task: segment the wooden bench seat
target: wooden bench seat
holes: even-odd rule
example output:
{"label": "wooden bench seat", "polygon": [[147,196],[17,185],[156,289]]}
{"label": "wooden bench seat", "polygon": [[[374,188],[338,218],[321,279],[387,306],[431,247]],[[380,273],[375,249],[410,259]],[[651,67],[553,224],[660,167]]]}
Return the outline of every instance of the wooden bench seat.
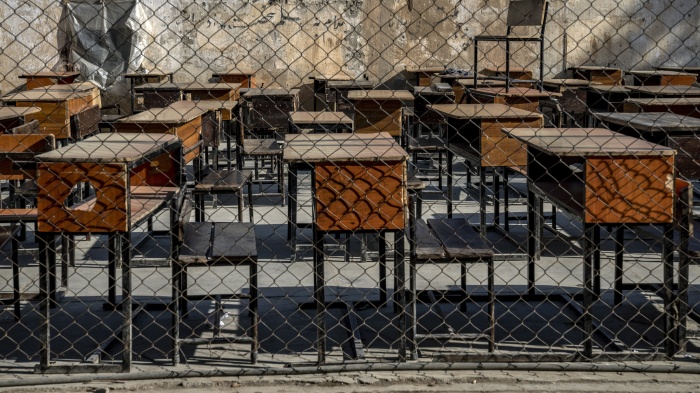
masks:
{"label": "wooden bench seat", "polygon": [[[228,222],[188,222],[192,207],[190,201],[185,199],[179,211],[180,217],[178,224],[175,252],[172,259],[172,282],[174,298],[173,303],[173,365],[180,364],[180,345],[191,344],[237,343],[251,343],[251,363],[257,363],[259,342],[258,337],[258,327],[259,323],[257,277],[258,270],[257,259],[258,258],[254,225],[250,223]],[[229,293],[223,294],[208,293],[204,295],[194,296],[187,293],[189,289],[187,271],[189,267],[208,267],[219,266],[236,267],[244,265],[249,266],[249,287],[248,294]],[[198,337],[180,338],[180,326],[183,316],[187,314],[187,300],[215,300],[215,316],[213,337],[209,338]],[[245,335],[221,336],[220,316],[223,312],[222,298],[233,299],[250,299],[248,308],[251,319],[250,327]],[[203,283],[195,283],[194,287],[201,288]]]}
{"label": "wooden bench seat", "polygon": [[[19,225],[11,225],[9,226],[0,226],[0,248],[4,248],[9,241],[11,244],[11,249],[10,260],[12,267],[12,286],[13,290],[12,297],[8,299],[0,298],[0,306],[12,305],[14,309],[14,317],[17,322],[21,317],[21,307],[20,302],[21,298],[19,258],[18,254],[19,244],[19,238],[21,229]],[[5,211],[10,209],[1,209]]]}
{"label": "wooden bench seat", "polygon": [[212,195],[216,198],[216,194],[236,194],[238,197],[238,218],[239,222],[243,222],[243,196],[242,191],[244,186],[247,185],[248,191],[248,196],[249,214],[250,222],[254,221],[252,185],[252,172],[249,170],[212,170],[200,182],[196,184],[193,190],[193,196],[195,200],[195,216],[197,221],[205,221],[204,195]]}
{"label": "wooden bench seat", "polygon": [[[493,352],[495,348],[495,300],[493,251],[491,245],[481,237],[466,219],[462,218],[442,219],[416,220],[411,229],[411,257],[409,299],[408,311],[412,322],[409,327],[410,342],[415,343],[412,353],[414,360],[417,356],[418,344],[421,339],[446,339],[474,337],[465,333],[455,332],[449,327],[449,334],[417,333],[418,320],[416,303],[420,294],[416,289],[417,265],[423,264],[454,263],[459,263],[461,268],[459,297],[462,312],[467,312],[466,301],[469,297],[474,297],[467,290],[467,264],[484,263],[488,265],[487,290],[487,309],[489,324],[487,333],[489,352]],[[449,298],[448,293],[442,292],[437,296],[433,295],[437,291],[420,291],[428,294],[431,303]],[[436,310],[442,321],[442,326],[447,326],[445,318],[438,306]]]}

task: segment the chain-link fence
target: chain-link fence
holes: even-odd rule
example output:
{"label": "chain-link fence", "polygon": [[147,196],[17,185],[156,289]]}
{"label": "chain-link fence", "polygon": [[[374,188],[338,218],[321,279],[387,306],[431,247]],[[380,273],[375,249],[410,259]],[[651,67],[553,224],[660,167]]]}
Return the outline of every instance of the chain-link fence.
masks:
{"label": "chain-link fence", "polygon": [[1,195],[0,364],[9,386],[29,372],[66,374],[127,371],[145,376],[162,371],[211,373],[324,364],[390,365],[483,362],[672,361],[676,364],[695,360],[698,298],[693,200],[700,147],[700,87],[696,86],[699,5],[691,1],[626,2],[541,0],[493,1],[301,1],[6,0],[0,8],[0,165]]}

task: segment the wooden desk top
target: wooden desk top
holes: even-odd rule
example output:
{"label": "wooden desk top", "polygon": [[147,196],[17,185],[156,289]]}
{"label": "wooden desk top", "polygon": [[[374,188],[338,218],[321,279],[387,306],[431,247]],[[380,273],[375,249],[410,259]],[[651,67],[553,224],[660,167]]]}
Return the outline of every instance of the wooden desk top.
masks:
{"label": "wooden desk top", "polygon": [[679,71],[659,70],[630,70],[625,73],[632,75],[641,77],[656,76],[695,76],[695,74],[684,72]]}
{"label": "wooden desk top", "polygon": [[24,79],[29,78],[59,78],[76,77],[80,75],[80,72],[76,71],[55,71],[45,70],[43,71],[39,71],[34,73],[30,73],[18,75],[20,76],[18,77]]}
{"label": "wooden desk top", "polygon": [[665,97],[663,98],[630,98],[625,100],[625,103],[636,104],[644,106],[647,105],[678,106],[679,105],[691,105],[695,106],[700,105],[700,97]]}
{"label": "wooden desk top", "polygon": [[630,91],[627,86],[615,85],[589,85],[584,88],[594,92],[606,94],[610,94],[621,93],[628,94]]}
{"label": "wooden desk top", "polygon": [[631,91],[660,97],[667,96],[665,97],[694,96],[700,96],[700,88],[698,87],[681,85],[665,85],[663,86],[626,86]]}
{"label": "wooden desk top", "polygon": [[584,65],[580,66],[574,66],[568,67],[568,70],[587,71],[595,71],[616,72],[620,72],[621,70],[620,68],[608,67],[604,66]]}
{"label": "wooden desk top", "polygon": [[5,120],[18,118],[40,112],[42,110],[37,107],[8,107],[4,106],[0,108],[0,120]]}
{"label": "wooden desk top", "polygon": [[192,82],[190,83],[178,83],[184,92],[191,91],[199,91],[203,90],[212,91],[232,91],[240,89],[241,85],[240,83],[226,83],[222,82],[212,83],[208,83]]}
{"label": "wooden desk top", "polygon": [[627,127],[631,127],[637,130],[649,132],[700,132],[700,119],[691,117],[683,116],[667,112],[646,112],[634,113],[612,112],[595,112],[590,115],[605,122]]}
{"label": "wooden desk top", "polygon": [[218,72],[214,72],[211,77],[234,76],[253,76],[257,72],[251,69],[232,69],[230,70]]}
{"label": "wooden desk top", "polygon": [[169,105],[169,107],[181,113],[195,109],[206,111],[208,112],[222,110],[234,110],[240,103],[236,100],[227,100],[223,101],[217,100],[199,100],[197,101],[178,101]]}
{"label": "wooden desk top", "polygon": [[379,90],[374,89],[370,90],[356,90],[348,92],[348,100],[390,100],[413,101],[415,97],[409,91],[405,90]]}
{"label": "wooden desk top", "polygon": [[444,72],[446,67],[444,66],[413,66],[409,67],[406,67],[405,71],[412,73],[437,73]]}
{"label": "wooden desk top", "polygon": [[[500,66],[496,67],[487,67],[478,72],[482,73],[486,72],[495,73],[505,73],[506,71],[506,67],[504,66]],[[531,70],[521,67],[510,67],[510,72],[515,73],[520,73],[531,72]]]}
{"label": "wooden desk top", "polygon": [[64,147],[45,153],[36,156],[37,160],[43,162],[81,162],[104,163],[128,163],[137,161],[152,155],[158,155],[176,145],[180,143],[178,136],[166,134],[145,134],[135,133],[131,134],[107,133],[94,136]]}
{"label": "wooden desk top", "polygon": [[377,86],[377,82],[361,79],[357,79],[353,80],[348,80],[344,81],[334,80],[330,80],[326,83],[328,88],[343,89],[373,89]]}
{"label": "wooden desk top", "polygon": [[351,81],[355,78],[348,75],[343,72],[340,72],[330,75],[319,75],[319,74],[311,76],[310,79],[314,80],[323,81]]}
{"label": "wooden desk top", "polygon": [[54,91],[71,92],[80,92],[93,91],[100,88],[97,85],[90,81],[75,83],[65,84],[58,84],[40,87],[35,88],[34,90]]}
{"label": "wooden desk top", "polygon": [[178,83],[166,82],[157,82],[155,83],[145,83],[135,87],[134,90],[138,92],[159,90],[164,91],[183,91],[183,84]]}
{"label": "wooden desk top", "polygon": [[298,96],[300,91],[299,89],[293,89],[289,90],[285,89],[279,89],[263,88],[265,89],[257,88],[251,88],[242,95],[243,98],[260,97],[264,96],[287,97],[293,98]]}
{"label": "wooden desk top", "polygon": [[677,154],[674,149],[636,138],[617,133],[604,129],[580,128],[510,128],[502,130],[507,135],[542,151],[562,156],[580,157],[599,156],[633,157],[638,156],[667,156]]}
{"label": "wooden desk top", "polygon": [[289,134],[285,136],[285,145],[283,153],[283,160],[287,162],[303,162],[307,163],[326,162],[335,162],[386,161],[404,161],[408,159],[408,154],[394,139],[388,132],[359,134],[354,133],[332,134]]}
{"label": "wooden desk top", "polygon": [[696,74],[700,73],[700,66],[669,66],[663,65],[665,66],[661,66],[657,67],[658,70],[667,71],[674,71],[679,72],[692,73]]}
{"label": "wooden desk top", "polygon": [[[505,81],[480,78],[477,79],[476,87],[500,87],[505,86],[506,82]],[[473,78],[465,78],[461,79],[456,79],[456,83],[460,85],[464,88],[474,88],[475,86]]]}
{"label": "wooden desk top", "polygon": [[432,87],[434,86],[416,86],[412,88],[414,95],[428,95],[449,96],[454,97],[455,95],[454,91],[451,87],[449,90],[437,90]]}
{"label": "wooden desk top", "polygon": [[127,73],[123,74],[124,77],[130,79],[140,78],[159,77],[163,77],[165,76],[170,77],[175,73],[173,72],[165,72],[154,70],[146,72],[135,72]]}
{"label": "wooden desk top", "polygon": [[506,93],[506,87],[480,87],[470,90],[473,94],[477,93],[489,96],[514,97],[537,98],[542,98],[561,97],[560,93],[545,91],[540,91],[536,89],[521,87],[510,87]]}
{"label": "wooden desk top", "polygon": [[550,79],[543,79],[543,86],[556,87],[578,87],[597,86],[602,85],[600,82],[590,81],[582,79],[560,78],[554,78]]}
{"label": "wooden desk top", "polygon": [[354,122],[345,113],[341,112],[319,111],[315,112],[299,111],[289,113],[290,121],[295,124],[328,124],[332,125],[341,124],[351,124]]}
{"label": "wooden desk top", "polygon": [[190,101],[184,101],[176,106],[171,106],[164,108],[153,108],[140,113],[117,120],[116,123],[143,123],[174,124],[185,123],[190,121],[205,114],[208,110],[198,105],[198,102]]}
{"label": "wooden desk top", "polygon": [[538,112],[532,112],[521,109],[515,108],[502,104],[438,104],[434,105],[428,105],[428,109],[431,109],[447,117],[458,119],[496,119],[507,118],[530,119],[543,119],[543,115]]}
{"label": "wooden desk top", "polygon": [[7,102],[21,101],[26,102],[61,102],[73,99],[89,97],[92,95],[91,91],[66,91],[56,90],[35,89],[8,95],[2,97],[1,100]]}

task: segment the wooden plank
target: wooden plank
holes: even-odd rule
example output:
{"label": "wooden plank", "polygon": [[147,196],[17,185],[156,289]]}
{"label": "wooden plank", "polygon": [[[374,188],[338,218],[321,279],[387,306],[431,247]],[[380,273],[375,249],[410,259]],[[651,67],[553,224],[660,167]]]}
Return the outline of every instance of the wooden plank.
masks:
{"label": "wooden plank", "polygon": [[652,132],[700,132],[700,119],[663,112],[619,113],[621,112],[596,112],[591,115],[601,121],[626,127],[630,127],[639,131]]}
{"label": "wooden plank", "polygon": [[534,111],[528,111],[501,104],[440,104],[436,105],[430,105],[427,107],[449,118],[462,119],[487,119],[510,118],[517,118],[534,120],[543,119],[542,114]]}
{"label": "wooden plank", "polygon": [[414,99],[413,95],[407,90],[381,90],[374,89],[370,90],[355,90],[348,92],[347,99],[355,101],[367,100],[374,101],[372,100],[381,101],[390,100],[407,101],[412,102]]}
{"label": "wooden plank", "polygon": [[27,223],[36,222],[38,218],[38,208],[6,208],[4,209],[0,209],[0,223],[16,223],[20,222]]}
{"label": "wooden plank", "polygon": [[387,133],[361,134],[349,133],[347,134],[290,134],[285,136],[285,145],[283,153],[283,160],[287,162],[305,162],[309,163],[329,161],[341,162],[350,161],[405,161],[408,157],[408,153]]}
{"label": "wooden plank", "polygon": [[213,223],[209,222],[186,222],[184,225],[184,236],[178,259],[181,263],[192,264],[205,264],[209,262],[210,254],[213,241],[212,237],[213,231]]}
{"label": "wooden plank", "polygon": [[323,231],[372,230],[388,230],[403,229],[405,224],[406,193],[405,162],[326,162],[316,164],[314,172],[315,182],[316,226]]}
{"label": "wooden plank", "polygon": [[634,85],[638,86],[647,85],[661,86],[672,85],[680,85],[689,86],[696,82],[697,79],[695,74],[675,71],[651,70],[650,71],[644,70],[631,70],[627,73],[632,75],[634,79]]}
{"label": "wooden plank", "polygon": [[318,124],[321,125],[333,125],[344,124],[351,125],[353,124],[353,120],[342,112],[318,111],[296,111],[294,112],[290,112],[289,116],[290,120],[293,124],[301,126]]}
{"label": "wooden plank", "polygon": [[440,240],[446,252],[448,258],[462,259],[483,258],[489,258],[493,257],[493,250],[480,236],[478,232],[463,218],[455,218],[451,219],[432,219],[428,220],[428,224],[437,238]]}
{"label": "wooden plank", "polygon": [[606,157],[591,157],[586,161],[585,223],[607,223],[611,224],[624,223],[672,223],[674,207],[674,157],[648,157],[640,154],[630,158]]}
{"label": "wooden plank", "polygon": [[18,119],[28,115],[39,113],[41,110],[40,108],[32,106],[26,107],[10,107],[4,106],[0,108],[0,121],[14,119]]}
{"label": "wooden plank", "polygon": [[134,134],[108,133],[93,136],[84,140],[37,156],[37,160],[45,162],[77,162],[110,163],[122,162],[126,163],[140,160],[144,158],[159,155],[165,150],[171,150],[180,142],[175,135],[155,134],[146,134],[140,133]]}
{"label": "wooden plank", "polygon": [[212,170],[202,181],[195,184],[195,190],[203,192],[208,191],[225,191],[240,190],[250,178],[253,172],[249,171],[229,170]]}
{"label": "wooden plank", "polygon": [[440,242],[432,232],[425,221],[421,219],[415,221],[416,229],[416,234],[415,247],[416,255],[419,261],[432,260],[438,261],[445,259],[446,255],[445,251]]}
{"label": "wooden plank", "polygon": [[505,133],[535,148],[562,156],[585,157],[600,155],[633,156],[675,156],[675,151],[670,148],[640,139],[609,131],[604,129],[566,128],[552,128],[542,129],[522,128],[502,129]]}
{"label": "wooden plank", "polygon": [[228,222],[215,222],[212,248],[211,255],[212,262],[239,262],[251,259],[257,260],[257,252],[254,223]]}

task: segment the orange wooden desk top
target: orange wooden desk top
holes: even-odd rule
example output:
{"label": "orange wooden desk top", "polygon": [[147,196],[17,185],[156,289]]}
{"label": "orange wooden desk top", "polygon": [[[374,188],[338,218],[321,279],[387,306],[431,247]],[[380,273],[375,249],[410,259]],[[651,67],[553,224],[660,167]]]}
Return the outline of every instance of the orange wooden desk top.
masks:
{"label": "orange wooden desk top", "polygon": [[104,163],[128,163],[140,160],[147,156],[162,154],[163,150],[180,143],[176,135],[162,134],[149,134],[131,133],[127,134],[115,133],[106,133],[87,138],[70,145],[45,153],[36,156],[37,160],[43,162],[81,162]]}

